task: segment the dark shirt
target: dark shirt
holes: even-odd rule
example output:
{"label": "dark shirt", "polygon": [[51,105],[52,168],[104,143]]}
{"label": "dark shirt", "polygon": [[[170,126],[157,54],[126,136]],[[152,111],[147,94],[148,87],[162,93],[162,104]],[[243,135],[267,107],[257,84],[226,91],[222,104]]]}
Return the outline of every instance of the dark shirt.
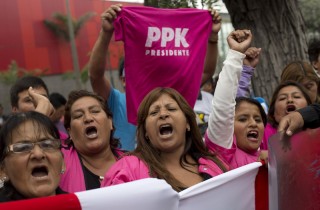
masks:
{"label": "dark shirt", "polygon": [[312,104],[308,106],[301,109],[297,110],[302,116],[304,121],[304,128],[315,128],[320,127],[320,104]]}
{"label": "dark shirt", "polygon": [[[0,202],[18,201],[19,200],[29,199],[31,198],[27,198],[22,195],[17,191],[16,190],[10,183],[5,183],[3,188],[0,189]],[[63,191],[58,187],[56,190],[56,195],[61,194],[65,194],[67,193]]]}
{"label": "dark shirt", "polygon": [[[100,188],[101,182],[102,181],[104,177],[99,176],[93,173],[84,165],[80,154],[78,153],[79,158],[82,168],[84,176],[86,189],[87,190],[95,189]],[[117,160],[118,159],[121,157],[116,153],[118,152],[113,151],[113,153]]]}

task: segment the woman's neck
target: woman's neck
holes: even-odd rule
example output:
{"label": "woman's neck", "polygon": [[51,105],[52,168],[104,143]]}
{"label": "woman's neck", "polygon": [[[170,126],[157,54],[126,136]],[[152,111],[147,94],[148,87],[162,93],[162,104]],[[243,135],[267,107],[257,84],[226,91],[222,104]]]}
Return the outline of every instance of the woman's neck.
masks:
{"label": "woman's neck", "polygon": [[80,154],[80,157],[84,166],[93,173],[99,176],[104,176],[108,169],[116,162],[116,158],[112,152],[113,151],[109,150],[95,155],[90,155]]}

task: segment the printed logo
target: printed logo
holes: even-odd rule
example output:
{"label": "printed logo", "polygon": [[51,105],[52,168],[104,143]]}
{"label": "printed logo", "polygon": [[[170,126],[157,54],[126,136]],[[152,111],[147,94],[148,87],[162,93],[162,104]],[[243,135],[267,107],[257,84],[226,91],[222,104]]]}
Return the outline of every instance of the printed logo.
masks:
{"label": "printed logo", "polygon": [[[152,44],[160,41],[160,49],[146,49],[145,54],[145,55],[156,56],[189,56],[189,49],[188,51],[189,44],[186,39],[186,36],[189,30],[188,28],[175,28],[175,29],[167,27],[162,27],[161,29],[157,27],[148,27],[148,31],[147,38],[145,45],[145,47],[149,48],[152,47]],[[178,49],[166,49],[167,45],[170,42],[174,42],[174,47]],[[183,49],[183,48],[187,48],[188,49]],[[180,48],[183,47],[182,49]]]}

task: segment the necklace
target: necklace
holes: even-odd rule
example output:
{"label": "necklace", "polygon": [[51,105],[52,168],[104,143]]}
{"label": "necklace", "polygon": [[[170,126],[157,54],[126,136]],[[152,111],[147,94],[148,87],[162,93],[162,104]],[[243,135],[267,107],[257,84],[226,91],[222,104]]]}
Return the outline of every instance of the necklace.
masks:
{"label": "necklace", "polygon": [[104,180],[104,176],[99,176],[99,180],[102,181]]}

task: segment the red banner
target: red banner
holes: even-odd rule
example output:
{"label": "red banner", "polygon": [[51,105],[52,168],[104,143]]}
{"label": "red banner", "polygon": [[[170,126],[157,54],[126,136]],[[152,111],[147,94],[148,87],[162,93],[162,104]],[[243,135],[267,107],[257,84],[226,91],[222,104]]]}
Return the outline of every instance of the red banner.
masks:
{"label": "red banner", "polygon": [[306,209],[320,209],[320,129],[311,129],[297,134],[296,134],[291,138],[277,134],[270,138],[269,143],[269,185],[270,209],[274,210],[278,209],[285,210],[290,210],[295,209],[299,210]]}

